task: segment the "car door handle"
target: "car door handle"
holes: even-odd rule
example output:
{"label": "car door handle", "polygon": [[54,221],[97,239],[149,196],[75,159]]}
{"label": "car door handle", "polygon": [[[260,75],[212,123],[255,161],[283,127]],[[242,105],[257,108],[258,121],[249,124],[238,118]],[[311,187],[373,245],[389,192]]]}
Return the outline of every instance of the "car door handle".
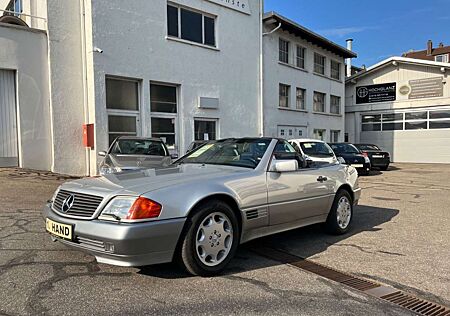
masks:
{"label": "car door handle", "polygon": [[323,182],[328,180],[328,178],[323,176],[319,176],[317,179],[318,182]]}

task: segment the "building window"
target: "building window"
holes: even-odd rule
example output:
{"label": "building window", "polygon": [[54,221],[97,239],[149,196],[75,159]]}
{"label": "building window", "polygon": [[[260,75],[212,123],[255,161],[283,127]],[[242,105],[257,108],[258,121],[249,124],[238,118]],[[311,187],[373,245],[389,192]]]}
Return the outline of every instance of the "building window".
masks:
{"label": "building window", "polygon": [[448,63],[449,62],[448,55],[449,54],[442,54],[444,55],[439,55],[435,56],[435,61],[438,62]]}
{"label": "building window", "polygon": [[382,114],[382,131],[387,131],[402,130],[404,129],[403,124],[404,116],[403,118],[403,113],[388,113],[386,114]]}
{"label": "building window", "polygon": [[432,129],[449,129],[450,127],[450,110],[440,110],[438,111],[429,111],[429,128]]}
{"label": "building window", "polygon": [[137,81],[117,79],[113,78],[106,78],[106,105],[107,109],[118,110],[135,111],[139,111],[139,102],[138,83]]}
{"label": "building window", "polygon": [[324,93],[316,92],[315,90],[313,98],[313,111],[316,112],[325,112],[325,95]]}
{"label": "building window", "polygon": [[139,106],[139,82],[135,80],[131,80],[111,78],[107,77],[105,81],[106,91],[106,105],[108,116],[108,127],[109,145],[113,142],[116,137],[123,136],[138,136]]}
{"label": "building window", "polygon": [[176,142],[175,135],[176,135],[175,130],[175,118],[163,117],[152,117],[151,120],[152,137],[159,138],[166,144],[169,150],[174,150]]}
{"label": "building window", "polygon": [[381,131],[381,114],[370,114],[366,115],[362,115],[362,131]]}
{"label": "building window", "polygon": [[341,80],[341,65],[340,63],[333,60],[331,60],[331,78],[338,80]]}
{"label": "building window", "polygon": [[14,15],[19,17],[23,10],[22,0],[11,0],[7,7],[4,10],[14,12],[14,14],[10,13],[6,13],[6,11],[4,15]]}
{"label": "building window", "polygon": [[286,108],[290,107],[289,106],[289,102],[290,86],[288,85],[283,84],[279,84],[279,107]]}
{"label": "building window", "polygon": [[314,129],[313,134],[314,139],[316,139],[324,141],[326,140],[326,130],[324,129]]}
{"label": "building window", "polygon": [[331,130],[330,133],[330,141],[331,143],[335,143],[339,142],[340,132],[339,130]]}
{"label": "building window", "polygon": [[324,75],[325,73],[325,57],[317,53],[314,53],[314,72],[320,74]]}
{"label": "building window", "polygon": [[341,98],[337,96],[331,95],[330,98],[330,113],[335,114],[340,114],[341,110]]}
{"label": "building window", "polygon": [[305,68],[305,48],[301,46],[297,45],[296,60],[296,66],[303,69]]}
{"label": "building window", "polygon": [[216,140],[216,120],[196,119],[194,121],[194,139],[197,140]]}
{"label": "building window", "polygon": [[280,38],[279,41],[279,61],[285,63],[289,63],[289,42],[284,40]]}
{"label": "building window", "polygon": [[155,84],[150,84],[150,96],[151,112],[170,113],[177,113],[177,89],[175,86],[171,86]]}
{"label": "building window", "polygon": [[168,35],[190,41],[214,47],[216,46],[215,35],[215,17],[204,14],[181,7],[179,7],[172,5],[167,6]]}
{"label": "building window", "polygon": [[137,136],[137,125],[136,116],[132,115],[132,116],[117,115],[110,114],[108,117],[108,126],[109,146],[116,138],[120,136]]}
{"label": "building window", "polygon": [[152,137],[161,138],[166,144],[169,150],[173,153],[176,151],[176,146],[177,142],[176,135],[177,109],[177,87],[173,85],[165,85],[150,83],[150,97],[151,119],[151,131]]}
{"label": "building window", "polygon": [[413,112],[405,113],[405,130],[409,130],[426,129],[428,128],[428,121],[427,123],[428,117],[428,113],[427,111],[424,111],[420,112]]}
{"label": "building window", "polygon": [[307,109],[306,108],[305,100],[306,94],[306,90],[301,88],[297,88],[296,91],[296,109],[303,110]]}

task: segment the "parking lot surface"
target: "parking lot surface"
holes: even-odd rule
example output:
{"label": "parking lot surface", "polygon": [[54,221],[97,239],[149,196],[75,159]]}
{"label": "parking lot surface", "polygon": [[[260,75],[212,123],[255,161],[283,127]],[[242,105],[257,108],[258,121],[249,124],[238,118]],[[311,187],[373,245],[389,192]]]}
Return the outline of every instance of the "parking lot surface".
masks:
{"label": "parking lot surface", "polygon": [[353,230],[345,236],[331,236],[323,234],[319,225],[280,234],[260,239],[242,246],[224,275],[212,278],[191,277],[182,272],[177,266],[169,264],[140,268],[120,268],[96,263],[92,256],[69,249],[59,243],[54,243],[44,231],[44,222],[41,216],[41,208],[59,184],[67,179],[59,175],[0,168],[0,315],[27,315],[48,314],[69,315],[92,314],[102,315],[145,314],[256,314],[337,315],[412,315],[407,310],[286,264],[260,256],[253,251],[261,245],[277,248],[349,273],[383,283],[444,305],[450,305],[450,165],[428,165],[396,164],[387,172],[374,172],[372,176],[361,178],[360,183],[364,190],[360,204],[355,210]]}

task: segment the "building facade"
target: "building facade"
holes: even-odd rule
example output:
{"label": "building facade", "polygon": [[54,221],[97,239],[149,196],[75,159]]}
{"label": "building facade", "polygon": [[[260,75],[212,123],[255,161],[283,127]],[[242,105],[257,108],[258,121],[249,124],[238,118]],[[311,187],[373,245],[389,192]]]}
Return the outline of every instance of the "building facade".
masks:
{"label": "building facade", "polygon": [[346,82],[346,133],[350,142],[376,144],[391,153],[391,159],[395,162],[436,163],[450,163],[450,87],[449,82],[450,64],[424,60],[401,57],[392,57],[348,78]]}
{"label": "building facade", "polygon": [[[26,24],[39,26],[41,31],[25,27],[0,25],[0,45],[17,50],[26,49],[26,40],[5,37],[8,28],[17,33],[38,34],[41,38],[42,54],[32,57],[39,60],[41,78],[36,79],[42,99],[34,108],[43,118],[40,123],[29,121],[8,129],[8,135],[26,135],[36,147],[31,155],[21,137],[17,137],[17,166],[50,170],[57,172],[80,175],[96,174],[99,161],[98,152],[106,149],[114,138],[121,135],[153,136],[163,138],[173,153],[183,154],[192,140],[262,135],[261,90],[261,63],[262,5],[260,0],[244,0],[232,3],[219,0],[134,1],[125,3],[119,0],[69,1],[50,0],[39,2],[38,7],[35,0],[13,0],[13,8],[20,1],[20,16],[23,20],[40,18],[37,22],[30,22]],[[15,101],[8,101],[10,107],[16,108],[18,121],[24,121],[23,104],[35,97],[22,82],[22,71],[18,68],[29,68],[26,63],[15,63],[10,57],[18,58],[26,52],[10,51],[0,61],[1,72],[8,70],[9,80],[16,82],[11,93],[20,97]],[[93,124],[94,145],[86,149],[82,142],[84,124]],[[47,139],[42,146],[35,142],[38,138]],[[15,139],[8,136],[4,143],[14,143]]]}
{"label": "building facade", "polygon": [[433,47],[433,42],[429,39],[427,43],[427,48],[424,50],[412,50],[408,52],[403,54],[402,57],[426,60],[439,62],[450,63],[450,46],[446,46],[441,42],[437,47]]}
{"label": "building facade", "polygon": [[344,130],[345,58],[356,58],[356,54],[328,40],[317,34],[274,12],[266,13],[263,19],[264,30],[263,41],[263,77],[264,135],[290,139],[299,138],[315,138],[330,142],[344,141]]}

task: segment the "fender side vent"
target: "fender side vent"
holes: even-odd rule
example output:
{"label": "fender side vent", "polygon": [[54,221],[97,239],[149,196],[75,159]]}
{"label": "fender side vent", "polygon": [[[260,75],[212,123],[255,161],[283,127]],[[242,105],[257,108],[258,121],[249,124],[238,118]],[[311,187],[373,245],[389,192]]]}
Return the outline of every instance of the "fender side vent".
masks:
{"label": "fender side vent", "polygon": [[246,212],[246,216],[247,220],[255,219],[259,217],[259,214],[257,209],[253,210],[251,210]]}

